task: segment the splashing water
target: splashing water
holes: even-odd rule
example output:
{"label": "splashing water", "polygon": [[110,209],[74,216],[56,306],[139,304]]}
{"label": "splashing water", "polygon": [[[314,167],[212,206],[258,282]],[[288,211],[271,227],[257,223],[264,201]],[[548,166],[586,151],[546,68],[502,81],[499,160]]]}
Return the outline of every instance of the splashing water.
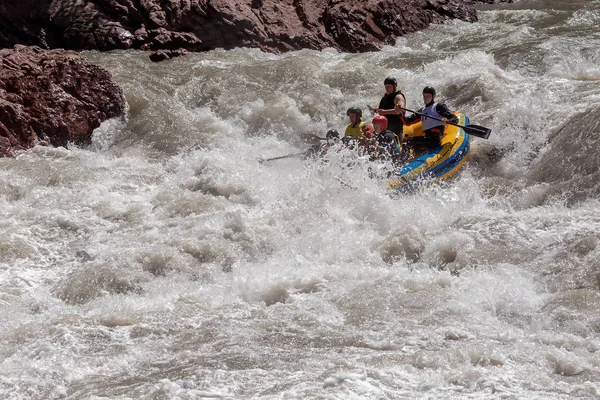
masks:
{"label": "splashing water", "polygon": [[[588,399],[600,397],[600,319],[597,314],[600,284],[599,148],[600,2],[547,0],[481,8],[479,23],[455,22],[412,34],[380,52],[360,54],[302,51],[277,56],[246,49],[207,52],[154,65],[140,52],[84,53],[86,58],[109,69],[124,90],[129,106],[127,119],[104,123],[95,133],[91,148],[36,148],[13,159],[0,159],[0,197],[3,239],[0,244],[0,397],[8,399],[314,398],[357,399],[461,398]],[[451,108],[468,114],[472,122],[494,129],[489,141],[473,139],[471,160],[456,179],[395,200],[385,194],[385,179],[372,179],[368,164],[349,164],[342,153],[332,155],[327,165],[292,157],[260,164],[257,160],[304,151],[330,128],[344,129],[347,107],[378,103],[386,75],[396,76],[411,108],[421,106],[421,87],[432,84]]]}

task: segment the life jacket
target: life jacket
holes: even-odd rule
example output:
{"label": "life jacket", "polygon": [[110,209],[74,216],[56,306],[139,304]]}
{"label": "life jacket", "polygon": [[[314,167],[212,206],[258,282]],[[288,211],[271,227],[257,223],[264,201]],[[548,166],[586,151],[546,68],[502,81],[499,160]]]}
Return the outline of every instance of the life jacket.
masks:
{"label": "life jacket", "polygon": [[[394,162],[397,159],[401,152],[400,141],[399,136],[394,132],[390,130],[386,130],[379,134],[378,137],[379,145],[383,148],[387,148],[388,153],[391,157]],[[390,136],[385,136],[389,133],[393,134],[393,140],[394,141],[390,142],[385,139]]]}
{"label": "life jacket", "polygon": [[[434,103],[422,109],[420,113],[427,115],[425,116],[421,116],[422,126],[423,131],[426,131],[432,128],[444,125],[438,120],[444,118],[443,116],[437,112],[437,107],[438,103],[434,101]],[[437,118],[437,120],[432,118],[426,117],[429,116]]]}
{"label": "life jacket", "polygon": [[362,120],[359,124],[355,125],[350,124],[346,127],[345,134],[343,135],[353,137],[354,139],[358,139],[362,137],[363,136],[362,129],[365,126],[366,122]]}
{"label": "life jacket", "polygon": [[[394,98],[399,94],[405,97],[401,91],[396,91],[390,94],[385,94],[382,98],[379,104],[379,108],[387,110],[390,109],[394,109],[395,107]],[[392,131],[397,134],[402,135],[402,129],[403,125],[399,115],[393,115],[385,115],[388,121],[388,129]]]}

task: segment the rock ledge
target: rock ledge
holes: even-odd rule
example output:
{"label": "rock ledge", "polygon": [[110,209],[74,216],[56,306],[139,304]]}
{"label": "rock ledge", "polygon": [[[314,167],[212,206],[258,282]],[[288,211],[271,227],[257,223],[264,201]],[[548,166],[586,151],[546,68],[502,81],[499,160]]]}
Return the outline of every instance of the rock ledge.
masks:
{"label": "rock ledge", "polygon": [[82,145],[90,144],[92,132],[105,120],[123,115],[125,107],[125,102],[122,91],[112,80],[110,74],[100,67],[86,63],[79,55],[70,51],[58,50],[47,51],[40,48],[17,45],[12,49],[0,50],[0,156],[12,156],[15,150],[27,149],[38,143],[47,143],[57,146],[64,146],[69,142]]}

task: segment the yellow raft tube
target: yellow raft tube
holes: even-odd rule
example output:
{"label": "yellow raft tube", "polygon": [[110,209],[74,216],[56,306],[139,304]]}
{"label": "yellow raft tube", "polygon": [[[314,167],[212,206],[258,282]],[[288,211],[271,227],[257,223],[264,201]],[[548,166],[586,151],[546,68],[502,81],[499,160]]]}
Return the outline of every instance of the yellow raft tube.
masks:
{"label": "yellow raft tube", "polygon": [[[429,183],[450,178],[461,169],[468,157],[470,148],[469,136],[461,127],[446,124],[440,146],[427,151],[409,162],[397,168],[394,174],[388,181],[388,190],[395,194],[411,192]],[[421,122],[413,125],[403,127],[403,138],[423,135]],[[455,112],[459,119],[458,125],[469,125],[469,120],[467,116],[459,112]]]}

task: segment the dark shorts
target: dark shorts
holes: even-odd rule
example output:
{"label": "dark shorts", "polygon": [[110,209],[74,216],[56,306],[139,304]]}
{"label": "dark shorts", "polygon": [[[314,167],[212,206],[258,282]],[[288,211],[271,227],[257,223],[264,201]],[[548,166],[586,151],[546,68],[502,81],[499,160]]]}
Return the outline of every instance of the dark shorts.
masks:
{"label": "dark shorts", "polygon": [[411,149],[420,150],[425,150],[432,149],[436,147],[441,145],[441,139],[443,132],[444,126],[432,128],[424,132],[426,136],[418,137],[410,137],[405,140],[404,145]]}

